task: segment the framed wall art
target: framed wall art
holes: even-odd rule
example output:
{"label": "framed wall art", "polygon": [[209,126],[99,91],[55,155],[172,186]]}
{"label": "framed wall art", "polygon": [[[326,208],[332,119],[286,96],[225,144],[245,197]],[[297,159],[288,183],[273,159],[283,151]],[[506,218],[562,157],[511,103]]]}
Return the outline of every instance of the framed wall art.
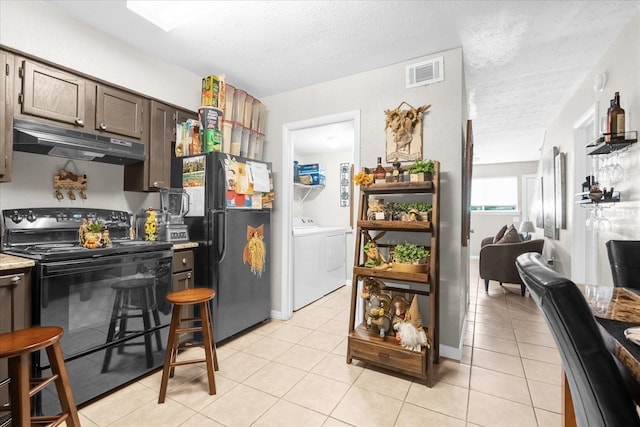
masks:
{"label": "framed wall art", "polygon": [[[410,161],[423,158],[422,152],[423,140],[423,114],[431,105],[426,105],[416,108],[403,101],[398,107],[384,111],[386,118],[385,124],[386,144],[386,160],[388,163]],[[408,109],[401,109],[405,104]]]}

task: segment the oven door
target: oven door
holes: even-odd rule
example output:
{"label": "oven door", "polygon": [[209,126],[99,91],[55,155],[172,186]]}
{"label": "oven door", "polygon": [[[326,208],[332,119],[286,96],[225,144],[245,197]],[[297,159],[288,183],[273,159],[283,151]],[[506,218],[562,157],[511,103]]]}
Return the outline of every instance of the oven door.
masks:
{"label": "oven door", "polygon": [[[37,265],[34,294],[33,320],[35,325],[54,325],[64,328],[61,344],[76,404],[80,405],[163,365],[171,308],[165,297],[171,290],[171,272],[172,250],[165,250],[64,261],[42,262]],[[41,395],[39,411],[46,414],[60,411],[54,388],[47,387]],[[34,356],[34,370],[36,375],[43,376],[51,375],[46,352],[40,351]]]}

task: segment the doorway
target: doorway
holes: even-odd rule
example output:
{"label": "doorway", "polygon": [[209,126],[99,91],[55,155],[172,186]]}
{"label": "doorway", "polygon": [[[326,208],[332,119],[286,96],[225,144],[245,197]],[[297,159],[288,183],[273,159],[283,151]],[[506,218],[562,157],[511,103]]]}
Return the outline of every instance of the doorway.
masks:
{"label": "doorway", "polygon": [[[354,170],[359,170],[360,158],[360,111],[351,111],[332,115],[319,117],[302,121],[283,124],[283,143],[282,158],[283,170],[282,177],[283,181],[293,183],[293,167],[296,150],[296,143],[300,144],[298,152],[305,146],[304,151],[311,150],[304,141],[304,136],[313,133],[315,141],[322,141],[322,132],[346,126],[352,129],[352,149],[349,158],[342,159],[344,163],[352,163]],[[295,195],[293,185],[283,185],[282,206],[282,264],[281,269],[282,273],[281,294],[281,315],[283,319],[290,319],[293,314],[293,247],[292,218],[296,212],[299,212],[294,200]],[[349,248],[353,247],[353,234],[348,234],[347,239],[347,263],[350,258]],[[352,215],[356,216],[357,208],[357,197],[353,197]],[[337,203],[339,203],[339,194],[335,195]],[[311,144],[321,144],[321,142],[316,142]]]}
{"label": "doorway", "polygon": [[[597,247],[595,234],[587,231],[585,224],[589,210],[574,206],[572,218],[572,240],[571,279],[577,283],[596,283],[596,256],[595,251]],[[573,176],[575,193],[581,188],[586,177],[590,175],[591,166],[588,162],[584,147],[598,136],[598,105],[596,101],[574,124],[574,142],[573,157],[574,171]]]}

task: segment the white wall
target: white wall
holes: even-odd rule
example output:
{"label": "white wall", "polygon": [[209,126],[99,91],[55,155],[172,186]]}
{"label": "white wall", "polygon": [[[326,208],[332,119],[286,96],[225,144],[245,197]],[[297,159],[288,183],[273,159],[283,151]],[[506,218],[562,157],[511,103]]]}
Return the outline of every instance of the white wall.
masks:
{"label": "white wall", "polygon": [[[526,215],[519,210],[515,212],[471,212],[471,226],[472,232],[469,247],[471,256],[475,257],[479,256],[481,240],[486,237],[494,236],[503,225],[508,225],[513,224],[517,229],[520,223]],[[483,178],[513,176],[517,176],[517,185],[519,197],[518,203],[520,209],[524,206],[524,199],[526,196],[522,191],[522,175],[536,175],[538,162],[520,162],[516,163],[494,164],[473,165],[473,179]],[[541,229],[531,236],[533,238],[539,238],[543,235]]]}
{"label": "white wall", "polygon": [[[374,166],[378,156],[383,156],[385,149],[384,122],[384,109],[396,108],[403,100],[416,107],[425,104],[432,104],[425,117],[423,151],[424,157],[439,160],[442,172],[441,221],[440,325],[441,343],[455,349],[459,347],[462,335],[461,328],[465,311],[461,304],[460,291],[468,289],[468,277],[460,267],[468,263],[463,257],[461,247],[461,180],[463,118],[466,104],[463,79],[462,50],[458,48],[327,82],[264,98],[262,102],[268,106],[267,121],[267,136],[270,143],[265,145],[266,155],[272,161],[276,171],[282,170],[282,129],[284,124],[347,111],[361,110],[361,163],[366,166]],[[444,55],[445,82],[412,89],[405,89],[404,73],[406,65],[435,57]],[[273,235],[282,235],[282,215],[277,213],[274,217]],[[278,310],[281,297],[280,289],[273,289],[272,306]],[[276,194],[287,184],[275,176]],[[275,241],[273,250],[275,254],[283,252],[281,242]],[[275,277],[280,277],[282,273],[278,270]]]}
{"label": "white wall", "polygon": [[[583,233],[585,224],[572,224],[573,209],[581,209],[575,205],[574,194],[580,192],[582,188],[574,188],[574,156],[584,156],[583,152],[576,152],[573,147],[573,123],[596,102],[599,104],[599,115],[604,116],[615,91],[619,91],[622,105],[626,112],[626,130],[638,130],[640,126],[640,50],[640,11],[637,11],[632,20],[627,24],[599,62],[587,75],[574,94],[548,128],[543,152],[547,152],[552,146],[558,146],[561,152],[567,152],[567,214],[568,226],[567,230],[561,230],[559,240],[547,240],[545,244],[545,254],[557,258],[555,268],[562,274],[571,276],[571,236],[576,233]],[[606,216],[612,220],[612,231],[600,235],[597,244],[597,275],[599,284],[611,283],[611,275],[606,252],[605,241],[612,239],[625,239],[640,240],[640,158],[640,147],[635,143],[630,149],[620,155],[620,160],[627,173],[624,182],[617,184],[616,189],[621,191],[621,202],[606,210]],[[603,93],[597,93],[592,90],[595,73],[607,73],[607,82]]]}
{"label": "white wall", "polygon": [[326,226],[349,227],[349,221],[350,207],[340,207],[340,199],[339,195],[340,191],[340,163],[346,162],[351,164],[353,155],[353,150],[343,152],[336,152],[321,154],[310,156],[296,156],[296,159],[300,159],[300,164],[315,163],[319,163],[325,167],[325,172],[326,184],[324,188],[311,190],[303,203],[298,203],[307,191],[306,189],[296,189],[294,192],[294,205],[298,206],[299,211],[302,216],[311,216],[319,226]]}

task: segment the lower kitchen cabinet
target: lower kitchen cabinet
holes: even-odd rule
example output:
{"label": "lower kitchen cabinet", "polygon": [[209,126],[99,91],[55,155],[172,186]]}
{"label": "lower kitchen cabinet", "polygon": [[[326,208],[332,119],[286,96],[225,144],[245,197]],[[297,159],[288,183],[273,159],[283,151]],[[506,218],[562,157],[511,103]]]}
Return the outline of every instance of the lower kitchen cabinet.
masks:
{"label": "lower kitchen cabinet", "polygon": [[[31,300],[31,268],[26,269],[4,270],[0,270],[0,333],[4,333],[25,328],[30,326]],[[8,381],[8,364],[7,359],[0,359],[0,406],[8,405],[9,401]],[[0,415],[0,425],[4,425],[9,418],[9,413],[3,412]]]}
{"label": "lower kitchen cabinet", "polygon": [[[194,255],[192,249],[188,249],[186,250],[175,250],[173,258],[172,269],[173,273],[172,280],[172,291],[177,291],[192,288],[194,287],[193,280]],[[194,305],[185,305],[183,308],[182,318],[194,318]],[[191,334],[180,334],[180,342],[187,342],[192,338]]]}
{"label": "lower kitchen cabinet", "polygon": [[194,256],[192,248],[187,250],[175,250],[173,258],[173,267],[172,290],[175,291],[191,288],[193,288],[193,278]]}

